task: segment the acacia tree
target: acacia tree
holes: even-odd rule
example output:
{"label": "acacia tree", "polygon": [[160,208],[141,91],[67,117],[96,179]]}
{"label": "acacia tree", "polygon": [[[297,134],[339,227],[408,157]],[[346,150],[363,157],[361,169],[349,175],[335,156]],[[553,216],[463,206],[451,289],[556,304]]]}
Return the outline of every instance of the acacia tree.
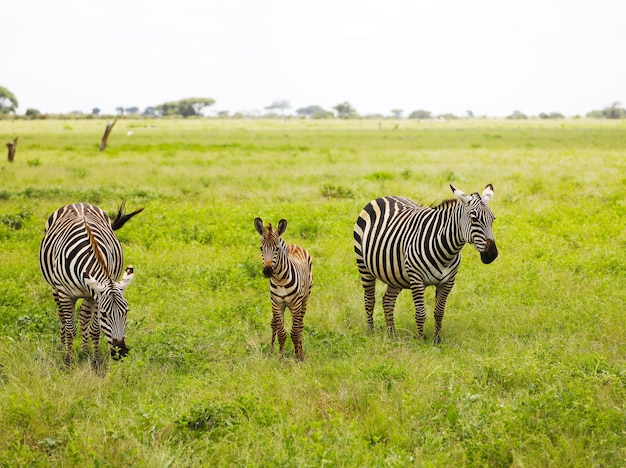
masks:
{"label": "acacia tree", "polygon": [[353,118],[358,117],[358,113],[351,105],[351,104],[346,101],[333,107],[333,108],[337,113],[338,118]]}
{"label": "acacia tree", "polygon": [[0,113],[4,114],[11,113],[15,113],[18,106],[18,102],[16,98],[13,93],[8,90],[7,88],[0,86]]}
{"label": "acacia tree", "polygon": [[203,110],[215,103],[215,100],[210,98],[187,98],[176,101],[166,102],[155,107],[155,109],[160,115],[165,116],[179,115],[185,117],[201,115]]}
{"label": "acacia tree", "polygon": [[278,109],[284,114],[285,110],[291,108],[291,103],[287,100],[274,100],[270,106],[265,107],[265,109],[270,110]]}

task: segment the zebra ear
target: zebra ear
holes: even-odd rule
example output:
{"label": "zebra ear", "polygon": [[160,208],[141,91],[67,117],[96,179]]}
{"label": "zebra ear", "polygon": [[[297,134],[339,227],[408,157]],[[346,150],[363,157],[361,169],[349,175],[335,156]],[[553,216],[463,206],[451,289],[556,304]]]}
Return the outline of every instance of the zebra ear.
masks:
{"label": "zebra ear", "polygon": [[467,205],[471,199],[471,197],[460,190],[455,188],[455,187],[450,184],[450,187],[455,197],[465,204]]}
{"label": "zebra ear", "polygon": [[254,221],[254,225],[257,232],[261,235],[265,234],[264,233],[264,228],[262,220],[260,217],[256,217]]}
{"label": "zebra ear", "polygon": [[494,189],[492,185],[493,184],[488,184],[485,188],[482,194],[482,199],[485,204],[488,204],[489,202],[492,198],[494,194]]}
{"label": "zebra ear", "polygon": [[284,233],[287,227],[287,222],[284,218],[279,221],[277,230],[277,234],[280,236]]}
{"label": "zebra ear", "polygon": [[119,284],[122,290],[124,290],[132,281],[134,277],[134,269],[132,265],[129,265],[126,269],[121,280],[120,280]]}
{"label": "zebra ear", "polygon": [[87,273],[85,271],[84,276],[84,281],[86,285],[92,289],[98,294],[102,293],[103,287],[97,280]]}

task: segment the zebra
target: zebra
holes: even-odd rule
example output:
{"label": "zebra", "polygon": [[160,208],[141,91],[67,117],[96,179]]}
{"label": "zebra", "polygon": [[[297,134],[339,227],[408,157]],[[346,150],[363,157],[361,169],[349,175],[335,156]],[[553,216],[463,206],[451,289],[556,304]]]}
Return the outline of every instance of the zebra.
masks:
{"label": "zebra", "polygon": [[302,343],[303,322],[310,293],[313,285],[311,255],[302,247],[294,244],[286,245],[281,236],[287,228],[287,221],[282,218],[274,230],[270,222],[265,228],[261,218],[257,217],[254,221],[255,230],[261,235],[261,249],[264,266],[263,273],[266,278],[270,278],[270,295],[272,306],[272,315],[271,326],[272,330],[271,351],[273,353],[275,338],[278,337],[281,358],[284,358],[284,347],[286,339],[286,333],[284,329],[284,314],[285,308],[289,307],[292,317],[292,325],[290,334],[294,347],[297,359],[302,361],[304,357]]}
{"label": "zebra", "polygon": [[356,221],[354,228],[354,250],[364,292],[364,299],[368,328],[373,330],[373,311],[375,303],[375,284],[377,279],[388,285],[382,300],[387,329],[390,334],[395,334],[393,311],[397,297],[402,289],[411,289],[415,311],[415,316],[419,338],[424,338],[424,325],[426,317],[424,302],[424,291],[427,286],[436,286],[435,324],[433,341],[439,344],[441,327],[447,298],[454,284],[461,260],[461,250],[466,243],[472,244],[480,253],[482,263],[489,264],[499,255],[491,228],[495,217],[487,205],[494,195],[493,185],[488,184],[481,195],[475,193],[468,195],[450,185],[455,198],[431,207],[421,206],[408,199],[396,196],[377,198],[364,207]]}
{"label": "zebra", "polygon": [[102,329],[107,340],[112,358],[124,357],[129,352],[125,342],[125,331],[128,303],[122,293],[134,278],[134,269],[131,264],[125,269],[121,280],[117,281],[123,270],[123,251],[114,231],[121,228],[129,219],[141,212],[143,207],[129,214],[124,213],[125,201],[119,207],[116,217],[112,219],[99,207],[85,203],[69,204],[58,209],[51,214],[45,225],[45,231],[39,252],[39,265],[44,278],[52,287],[52,293],[57,306],[60,325],[61,344],[65,347],[64,364],[70,365],[73,340],[77,332],[74,318],[76,301],[82,299],[79,316],[83,351],[88,350],[88,336],[92,339],[94,364],[100,365],[99,340]]}

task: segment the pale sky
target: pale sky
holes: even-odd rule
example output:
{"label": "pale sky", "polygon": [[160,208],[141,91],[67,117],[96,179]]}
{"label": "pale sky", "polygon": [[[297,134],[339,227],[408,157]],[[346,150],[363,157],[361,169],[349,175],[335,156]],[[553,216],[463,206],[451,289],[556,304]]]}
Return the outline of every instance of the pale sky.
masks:
{"label": "pale sky", "polygon": [[293,110],[317,104],[328,110],[346,100],[362,115],[377,113],[390,116],[392,109],[404,109],[405,116],[419,109],[462,116],[470,109],[475,115],[506,116],[517,110],[530,115],[553,112],[580,116],[618,101],[626,105],[626,0],[317,0],[313,1],[261,0],[13,0],[5,5],[0,32],[0,85],[9,89],[19,101],[19,115],[32,107],[44,113],[89,112],[96,106],[104,113],[114,113],[117,107],[144,107],[189,97],[208,97],[217,100],[213,109],[232,112],[262,110],[276,100],[289,100]]}

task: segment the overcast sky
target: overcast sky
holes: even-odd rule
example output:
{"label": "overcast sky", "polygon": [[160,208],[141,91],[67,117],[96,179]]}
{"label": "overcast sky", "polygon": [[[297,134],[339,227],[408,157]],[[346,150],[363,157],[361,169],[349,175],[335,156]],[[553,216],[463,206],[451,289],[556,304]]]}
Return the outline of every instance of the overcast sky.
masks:
{"label": "overcast sky", "polygon": [[88,113],[95,107],[112,114],[117,107],[147,107],[192,96],[215,98],[214,109],[233,112],[262,110],[276,100],[289,100],[292,110],[314,104],[328,109],[347,100],[360,114],[379,113],[389,116],[391,109],[403,109],[406,115],[417,109],[463,115],[470,109],[475,115],[506,116],[517,110],[530,115],[554,111],[576,116],[618,101],[626,105],[626,0],[317,0],[313,1],[281,0],[15,0],[5,4],[0,32],[0,84],[13,92],[19,102],[18,114],[31,107],[45,113],[63,113],[77,110]]}

